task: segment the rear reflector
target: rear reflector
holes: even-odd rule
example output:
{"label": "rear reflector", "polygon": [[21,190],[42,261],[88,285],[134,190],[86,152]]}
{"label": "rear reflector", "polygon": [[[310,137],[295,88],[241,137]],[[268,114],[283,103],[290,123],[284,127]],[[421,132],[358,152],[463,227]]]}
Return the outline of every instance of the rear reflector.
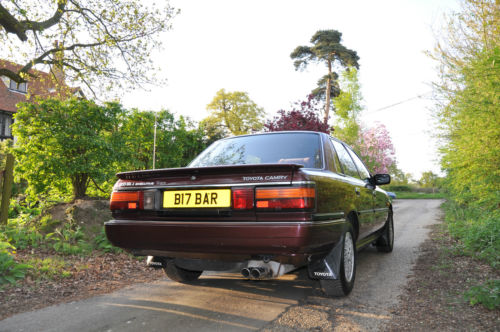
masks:
{"label": "rear reflector", "polygon": [[310,209],[315,207],[315,189],[307,187],[288,187],[286,188],[257,188],[256,193],[256,207],[259,209],[272,209],[276,210],[287,209]]}
{"label": "rear reflector", "polygon": [[253,208],[254,204],[254,193],[253,188],[244,188],[240,189],[232,189],[233,203],[233,209],[240,210],[248,210]]}

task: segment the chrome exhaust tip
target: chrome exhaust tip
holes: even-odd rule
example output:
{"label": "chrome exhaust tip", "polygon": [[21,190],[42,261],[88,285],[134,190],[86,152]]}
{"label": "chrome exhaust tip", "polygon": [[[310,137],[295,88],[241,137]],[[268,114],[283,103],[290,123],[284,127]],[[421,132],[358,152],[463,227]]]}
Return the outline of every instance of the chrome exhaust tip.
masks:
{"label": "chrome exhaust tip", "polygon": [[259,279],[267,275],[268,271],[266,268],[260,267],[255,267],[257,268],[252,268],[250,272],[253,279]]}
{"label": "chrome exhaust tip", "polygon": [[241,271],[242,276],[246,278],[249,278],[251,273],[249,268],[243,268]]}

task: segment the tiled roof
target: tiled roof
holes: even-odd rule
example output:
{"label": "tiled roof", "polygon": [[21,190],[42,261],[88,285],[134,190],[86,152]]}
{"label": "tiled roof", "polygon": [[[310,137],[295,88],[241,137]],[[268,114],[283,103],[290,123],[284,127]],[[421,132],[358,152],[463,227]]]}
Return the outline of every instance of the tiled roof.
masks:
{"label": "tiled roof", "polygon": [[[80,88],[72,88],[68,86],[63,82],[61,86],[56,90],[57,84],[52,75],[52,74],[36,70],[28,71],[36,77],[29,77],[27,81],[27,94],[10,90],[8,85],[9,79],[5,80],[0,79],[0,111],[16,112],[16,104],[20,102],[32,101],[37,97],[68,97],[80,91]],[[0,68],[5,68],[15,72],[22,68],[22,66],[9,61],[0,59]]]}

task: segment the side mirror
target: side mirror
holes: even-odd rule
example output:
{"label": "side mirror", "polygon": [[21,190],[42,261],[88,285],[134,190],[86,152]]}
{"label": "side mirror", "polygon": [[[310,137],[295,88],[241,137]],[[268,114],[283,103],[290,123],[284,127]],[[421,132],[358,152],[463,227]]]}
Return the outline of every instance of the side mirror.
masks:
{"label": "side mirror", "polygon": [[382,185],[389,184],[391,180],[391,178],[389,174],[375,174],[373,177],[373,179],[376,185]]}

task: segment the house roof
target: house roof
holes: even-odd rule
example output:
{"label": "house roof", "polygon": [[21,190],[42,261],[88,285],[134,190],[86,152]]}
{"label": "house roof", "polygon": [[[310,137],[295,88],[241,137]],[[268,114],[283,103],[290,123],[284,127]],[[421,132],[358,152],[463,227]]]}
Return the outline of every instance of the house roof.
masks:
{"label": "house roof", "polygon": [[[28,72],[35,76],[27,78],[27,94],[10,90],[8,84],[10,81],[9,79],[3,80],[0,77],[0,110],[14,113],[17,109],[16,104],[20,102],[34,101],[36,97],[49,98],[49,97],[58,98],[66,98],[82,91],[79,87],[74,88],[69,86],[64,82],[58,84],[53,74],[33,69]],[[17,64],[6,60],[0,59],[0,68],[5,68],[15,72],[19,71],[23,66]]]}

